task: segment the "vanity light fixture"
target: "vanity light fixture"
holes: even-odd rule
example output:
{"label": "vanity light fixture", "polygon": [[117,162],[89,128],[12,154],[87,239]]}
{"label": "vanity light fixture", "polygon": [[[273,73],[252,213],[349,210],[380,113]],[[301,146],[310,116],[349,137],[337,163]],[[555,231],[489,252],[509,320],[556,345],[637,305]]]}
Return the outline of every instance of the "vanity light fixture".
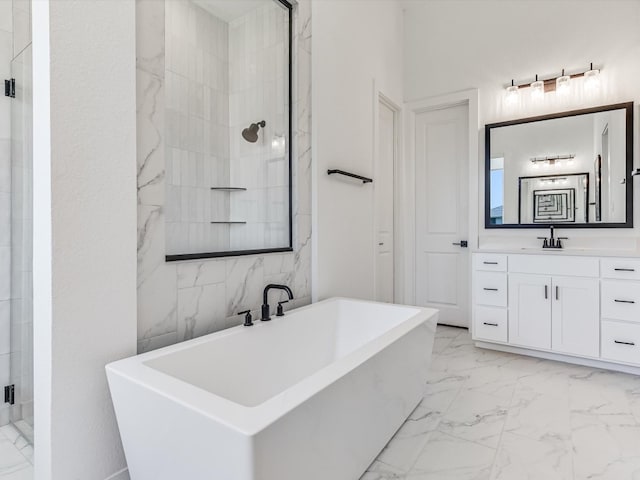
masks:
{"label": "vanity light fixture", "polygon": [[565,155],[560,155],[540,157],[534,157],[529,160],[536,166],[540,163],[546,164],[550,166],[554,166],[562,160],[566,160],[570,163],[575,158],[575,154],[569,154]]}
{"label": "vanity light fixture", "polygon": [[583,88],[589,92],[597,90],[600,85],[600,75],[601,69],[595,68],[591,62],[589,69],[579,72],[571,74],[566,74],[563,68],[561,75],[541,80],[536,73],[535,81],[528,83],[517,84],[512,80],[511,84],[505,87],[507,94],[507,101],[510,95],[515,95],[511,92],[518,92],[525,88],[531,88],[531,97],[535,100],[539,100],[543,98],[545,93],[554,91],[561,95],[568,93],[572,79],[584,77]]}
{"label": "vanity light fixture", "polygon": [[564,185],[568,183],[568,179],[565,177],[561,177],[563,178],[556,178],[541,180],[540,183],[542,185],[556,185],[554,184]]}

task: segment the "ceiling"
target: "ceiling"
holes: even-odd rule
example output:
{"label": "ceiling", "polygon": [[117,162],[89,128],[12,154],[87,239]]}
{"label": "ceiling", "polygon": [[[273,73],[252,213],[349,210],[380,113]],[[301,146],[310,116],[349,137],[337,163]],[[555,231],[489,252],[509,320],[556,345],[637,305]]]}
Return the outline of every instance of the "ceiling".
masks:
{"label": "ceiling", "polygon": [[192,0],[195,4],[208,11],[217,17],[227,22],[229,22],[244,15],[249,12],[263,6],[267,3],[274,0]]}

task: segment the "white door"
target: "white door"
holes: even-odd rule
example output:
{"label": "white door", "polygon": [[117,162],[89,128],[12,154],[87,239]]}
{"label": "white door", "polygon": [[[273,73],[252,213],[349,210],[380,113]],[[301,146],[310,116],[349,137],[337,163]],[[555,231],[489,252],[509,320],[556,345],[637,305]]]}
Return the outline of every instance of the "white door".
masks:
{"label": "white door", "polygon": [[374,193],[375,237],[375,300],[385,302],[394,302],[394,296],[394,177],[397,146],[397,135],[396,112],[380,99],[378,103],[378,124],[376,153],[374,171]]}
{"label": "white door", "polygon": [[552,277],[552,349],[559,352],[594,357],[599,357],[599,339],[600,331],[599,308],[599,281],[595,279],[563,277]]}
{"label": "white door", "polygon": [[508,327],[509,343],[516,345],[546,349],[551,349],[551,277],[522,274],[510,274],[508,282]]}
{"label": "white door", "polygon": [[440,309],[439,322],[444,324],[469,327],[469,255],[466,246],[468,231],[468,107],[464,105],[419,113],[415,116],[416,212],[416,305]]}

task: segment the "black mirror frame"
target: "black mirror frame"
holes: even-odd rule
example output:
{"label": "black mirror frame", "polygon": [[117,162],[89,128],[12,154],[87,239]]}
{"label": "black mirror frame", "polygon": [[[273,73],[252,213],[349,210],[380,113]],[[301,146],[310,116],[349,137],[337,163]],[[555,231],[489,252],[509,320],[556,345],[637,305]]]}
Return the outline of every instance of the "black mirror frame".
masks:
{"label": "black mirror frame", "polygon": [[293,170],[293,144],[294,140],[293,125],[293,57],[294,35],[293,27],[294,23],[294,4],[287,0],[273,0],[277,3],[284,7],[288,13],[288,24],[286,27],[288,31],[288,101],[288,117],[289,121],[288,130],[288,184],[288,225],[289,229],[288,242],[288,246],[276,248],[255,249],[228,251],[209,252],[190,254],[183,254],[165,255],[165,261],[169,262],[202,259],[254,255],[261,255],[271,253],[293,252]]}
{"label": "black mirror frame", "polygon": [[[531,117],[509,121],[489,124],[485,124],[485,191],[484,206],[485,218],[484,225],[485,229],[544,229],[552,226],[560,228],[633,228],[633,179],[632,175],[633,165],[633,145],[634,133],[633,102],[622,103],[539,116]],[[490,224],[490,193],[491,149],[490,138],[492,129],[507,126],[529,123],[546,120],[576,116],[614,110],[625,110],[626,126],[626,221],[622,223],[594,223],[572,224]]]}

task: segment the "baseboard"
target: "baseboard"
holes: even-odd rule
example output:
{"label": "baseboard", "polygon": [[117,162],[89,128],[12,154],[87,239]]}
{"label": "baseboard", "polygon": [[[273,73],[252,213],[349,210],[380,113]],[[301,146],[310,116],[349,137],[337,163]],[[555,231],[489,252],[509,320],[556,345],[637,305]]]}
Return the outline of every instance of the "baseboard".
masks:
{"label": "baseboard", "polygon": [[129,471],[128,473],[128,468],[125,468],[113,474],[106,478],[104,479],[107,480],[130,480]]}
{"label": "baseboard", "polygon": [[640,367],[616,363],[603,360],[580,357],[551,352],[527,349],[528,348],[486,342],[475,340],[475,345],[480,348],[500,351],[509,353],[520,354],[550,360],[596,368],[609,370],[636,375],[640,375]]}

